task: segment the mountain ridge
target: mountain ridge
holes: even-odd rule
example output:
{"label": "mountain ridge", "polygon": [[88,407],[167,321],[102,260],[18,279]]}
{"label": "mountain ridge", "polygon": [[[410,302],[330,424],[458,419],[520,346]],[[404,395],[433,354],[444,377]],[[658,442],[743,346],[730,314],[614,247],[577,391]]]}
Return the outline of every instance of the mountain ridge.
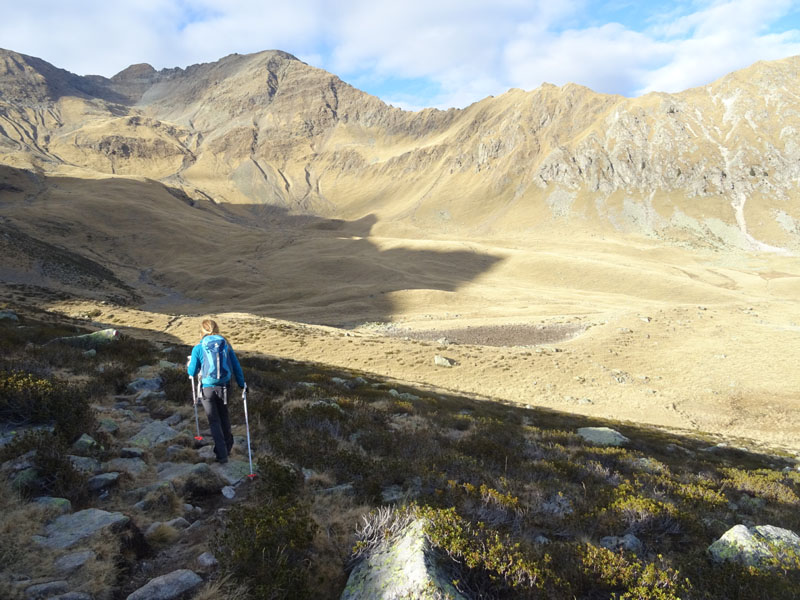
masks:
{"label": "mountain ridge", "polygon": [[379,231],[386,224],[427,235],[450,231],[465,235],[521,235],[565,225],[618,235],[637,235],[713,247],[763,251],[800,252],[800,212],[791,200],[797,196],[800,177],[800,147],[792,138],[800,128],[800,97],[791,90],[800,77],[800,57],[758,63],[704,86],[673,94],[655,92],[636,98],[599,94],[575,83],[557,87],[546,84],[530,92],[512,90],[461,109],[408,111],[393,107],[280,50],[228,56],[215,62],[157,71],[147,64],[133,65],[109,79],[74,75],[34,58],[3,50],[0,77],[0,103],[6,125],[0,132],[0,163],[50,172],[83,170],[97,175],[142,176],[159,180],[195,198],[213,198],[215,202],[281,207],[294,212],[354,220],[375,212]]}

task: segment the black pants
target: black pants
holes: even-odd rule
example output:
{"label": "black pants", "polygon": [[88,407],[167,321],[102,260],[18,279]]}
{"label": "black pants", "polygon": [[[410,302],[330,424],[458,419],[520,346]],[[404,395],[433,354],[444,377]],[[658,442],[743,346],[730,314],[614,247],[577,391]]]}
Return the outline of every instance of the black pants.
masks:
{"label": "black pants", "polygon": [[[224,401],[224,387],[203,387],[202,392],[202,402],[207,415],[211,433],[215,443],[214,451],[218,461],[226,461],[234,443],[232,434],[228,408]],[[230,396],[230,386],[228,386],[227,395]]]}

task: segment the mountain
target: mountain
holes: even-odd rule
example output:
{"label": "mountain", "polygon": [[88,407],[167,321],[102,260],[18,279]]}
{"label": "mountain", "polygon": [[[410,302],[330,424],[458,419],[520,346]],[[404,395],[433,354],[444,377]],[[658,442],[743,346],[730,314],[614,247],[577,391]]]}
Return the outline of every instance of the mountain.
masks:
{"label": "mountain", "polygon": [[133,65],[112,78],[78,77],[35,58],[3,50],[0,54],[0,162],[49,173],[83,173],[148,177],[178,188],[194,199],[280,208],[290,212],[349,219],[376,214],[379,230],[415,232],[516,236],[560,227],[641,234],[679,242],[753,250],[800,249],[800,213],[796,204],[800,168],[798,76],[800,57],[754,65],[703,87],[676,94],[653,93],[634,99],[598,94],[577,85],[543,86],[531,92],[516,90],[482,100],[462,110],[404,112],[278,50],[226,57],[214,63],[157,71],[148,65]]}

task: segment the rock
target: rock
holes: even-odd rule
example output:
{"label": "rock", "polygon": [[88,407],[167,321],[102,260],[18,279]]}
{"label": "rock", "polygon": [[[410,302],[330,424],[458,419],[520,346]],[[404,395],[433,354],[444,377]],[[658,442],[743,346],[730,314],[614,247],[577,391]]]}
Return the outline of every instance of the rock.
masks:
{"label": "rock", "polygon": [[402,400],[411,401],[416,401],[420,399],[418,396],[408,393],[402,393],[397,390],[393,388],[388,391],[388,394],[394,397]]}
{"label": "rock", "polygon": [[0,467],[0,473],[8,475],[12,475],[21,471],[32,469],[35,467],[36,450],[30,450],[24,454],[3,463]]}
{"label": "rock", "polygon": [[160,481],[158,482],[141,487],[125,492],[124,496],[126,500],[130,502],[142,500],[146,496],[151,493],[160,490],[164,492],[170,491],[174,492],[174,485],[169,481]]}
{"label": "rock", "polygon": [[183,365],[165,360],[159,360],[158,366],[162,369],[178,369],[183,368]]}
{"label": "rock", "polygon": [[95,508],[90,508],[68,515],[64,515],[59,517],[45,527],[45,536],[33,536],[34,541],[49,548],[64,549],[71,547],[81,541],[107,529],[114,530],[120,529],[128,525],[130,519],[121,513],[111,513]]}
{"label": "rock", "polygon": [[136,403],[140,404],[146,400],[151,399],[157,399],[161,400],[166,398],[166,393],[162,391],[157,391],[145,390],[136,395],[135,400]]}
{"label": "rock", "polygon": [[234,485],[247,477],[250,473],[249,462],[237,460],[229,460],[226,464],[215,463],[211,466],[211,470],[221,477],[228,485]]}
{"label": "rock", "polygon": [[172,461],[184,451],[187,447],[180,445],[170,445],[166,451],[166,456],[168,460]]}
{"label": "rock", "polygon": [[202,578],[192,571],[185,569],[181,569],[154,579],[128,596],[126,600],[173,600],[199,587],[202,583]]}
{"label": "rock", "polygon": [[86,593],[80,592],[68,592],[68,593],[50,597],[49,600],[93,600],[92,596]]}
{"label": "rock", "polygon": [[204,571],[210,571],[216,569],[218,565],[218,561],[212,553],[208,552],[205,552],[197,558],[197,563],[200,568]]}
{"label": "rock", "polygon": [[34,502],[40,505],[53,508],[62,514],[67,514],[72,512],[72,504],[68,499],[55,497],[43,496],[34,499]]}
{"label": "rock", "polygon": [[0,433],[0,449],[13,441],[16,437],[24,435],[29,432],[45,431],[52,434],[54,431],[54,425],[36,425],[34,426],[26,426],[17,428],[9,431],[7,430]]}
{"label": "rock", "polygon": [[416,521],[411,524],[393,541],[383,543],[358,564],[352,572],[341,597],[342,600],[387,600],[401,598],[433,599],[442,597],[454,600],[466,600],[452,585],[447,575],[436,563],[436,559],[424,535],[422,522]]}
{"label": "rock", "polygon": [[75,469],[86,474],[98,474],[102,469],[100,461],[94,458],[74,455],[66,455]]}
{"label": "rock", "polygon": [[62,337],[52,340],[47,344],[57,342],[80,348],[87,349],[96,349],[101,346],[119,339],[120,333],[114,329],[106,329],[83,335]]}
{"label": "rock", "polygon": [[191,525],[184,517],[178,517],[166,522],[166,526],[167,525],[179,531],[187,529]]}
{"label": "rock", "polygon": [[14,311],[10,310],[0,310],[0,320],[9,320],[17,322],[19,321],[19,317]]}
{"label": "rock", "polygon": [[125,447],[120,450],[120,456],[123,458],[138,458],[143,459],[145,452],[142,448],[135,448]]}
{"label": "rock", "polygon": [[600,540],[600,546],[607,549],[614,551],[621,549],[638,554],[642,553],[643,549],[643,546],[640,540],[632,534],[627,534],[623,537],[607,536]]}
{"label": "rock", "polygon": [[82,354],[87,357],[95,357],[97,353],[96,349],[92,348],[83,352]]}
{"label": "rock", "polygon": [[96,449],[100,449],[101,447],[90,435],[83,433],[80,438],[73,443],[72,448],[77,452],[90,452]]}
{"label": "rock", "polygon": [[752,497],[744,493],[738,500],[738,508],[745,512],[751,513],[751,514],[763,509],[766,504],[766,500],[762,498]]}
{"label": "rock", "polygon": [[708,551],[714,561],[721,562],[728,561],[740,563],[746,566],[770,566],[769,561],[773,559],[780,559],[792,554],[800,552],[800,536],[789,530],[769,525],[755,526],[750,528],[740,524],[728,530],[723,536],[708,547]]}
{"label": "rock", "polygon": [[132,445],[146,448],[150,448],[170,441],[180,435],[179,432],[173,429],[166,424],[160,421],[154,421],[149,423],[137,434],[129,440]]}
{"label": "rock", "polygon": [[25,589],[25,596],[27,599],[34,600],[50,598],[55,595],[62,594],[68,592],[69,588],[68,582],[64,580],[59,580],[46,583],[36,584]]}
{"label": "rock", "polygon": [[124,472],[134,477],[138,477],[147,470],[148,466],[141,458],[116,458],[104,464],[104,468],[111,471],[119,471]]}
{"label": "rock", "polygon": [[116,485],[118,481],[120,473],[118,472],[108,472],[110,473],[105,473],[91,477],[87,482],[87,488],[91,491],[98,492]]}
{"label": "rock", "polygon": [[170,426],[178,425],[184,418],[179,413],[175,413],[168,418],[163,420],[164,423]]}
{"label": "rock", "polygon": [[436,354],[434,358],[434,365],[442,367],[452,367],[457,364],[455,360]]}
{"label": "rock", "polygon": [[612,429],[605,427],[586,427],[577,429],[578,435],[590,442],[606,446],[620,446],[630,441],[627,437]]}
{"label": "rock", "polygon": [[116,434],[119,430],[119,425],[112,419],[107,418],[99,419],[99,425],[98,429],[106,433],[112,434]]}
{"label": "rock", "polygon": [[147,392],[155,392],[159,391],[163,383],[160,377],[150,378],[142,378],[140,377],[129,383],[127,388],[129,392],[134,393],[149,391]]}
{"label": "rock", "polygon": [[224,497],[228,499],[232,499],[236,496],[236,491],[234,487],[230,486],[226,486],[222,488],[221,492]]}
{"label": "rock", "polygon": [[381,497],[383,502],[387,504],[391,503],[396,502],[403,499],[405,495],[403,488],[399,485],[393,485],[385,488],[381,491]]}
{"label": "rock", "polygon": [[55,569],[66,576],[70,575],[81,568],[90,560],[96,558],[95,552],[88,550],[84,550],[64,555],[55,560],[54,565]]}
{"label": "rock", "polygon": [[39,471],[35,468],[29,468],[16,472],[11,479],[12,487],[18,491],[29,488],[35,488],[40,487],[41,484]]}
{"label": "rock", "polygon": [[544,535],[538,535],[533,539],[534,543],[543,545],[548,544],[552,541]]}
{"label": "rock", "polygon": [[[173,463],[167,462],[158,466],[158,478],[163,481],[171,481],[180,495],[195,494],[207,495],[219,493],[224,484],[217,472],[213,471],[209,465],[205,463],[192,464],[188,463]],[[228,465],[214,465],[218,467]]]}
{"label": "rock", "polygon": [[214,459],[215,457],[214,449],[213,445],[206,445],[201,447],[198,451],[198,456],[203,459]]}

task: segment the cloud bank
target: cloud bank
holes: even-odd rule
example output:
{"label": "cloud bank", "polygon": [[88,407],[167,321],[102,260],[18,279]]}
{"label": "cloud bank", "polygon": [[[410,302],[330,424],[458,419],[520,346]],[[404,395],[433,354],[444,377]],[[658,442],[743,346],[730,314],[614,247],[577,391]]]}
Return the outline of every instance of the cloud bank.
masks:
{"label": "cloud bank", "polygon": [[402,4],[372,0],[304,0],[265,2],[253,0],[142,0],[114,3],[97,0],[50,1],[32,0],[5,9],[0,25],[0,46],[35,56],[76,73],[111,76],[133,63],[148,62],[158,69],[214,61],[232,52],[247,53],[281,48],[393,104],[409,108],[462,106],[513,87],[531,90],[546,81],[558,85],[574,82],[601,92],[632,96],[653,91],[675,92],[702,84],[754,62],[800,54],[800,3],[790,0],[690,0],[662,3],[633,3],[621,0],[594,2],[586,0],[494,0],[407,0]]}

